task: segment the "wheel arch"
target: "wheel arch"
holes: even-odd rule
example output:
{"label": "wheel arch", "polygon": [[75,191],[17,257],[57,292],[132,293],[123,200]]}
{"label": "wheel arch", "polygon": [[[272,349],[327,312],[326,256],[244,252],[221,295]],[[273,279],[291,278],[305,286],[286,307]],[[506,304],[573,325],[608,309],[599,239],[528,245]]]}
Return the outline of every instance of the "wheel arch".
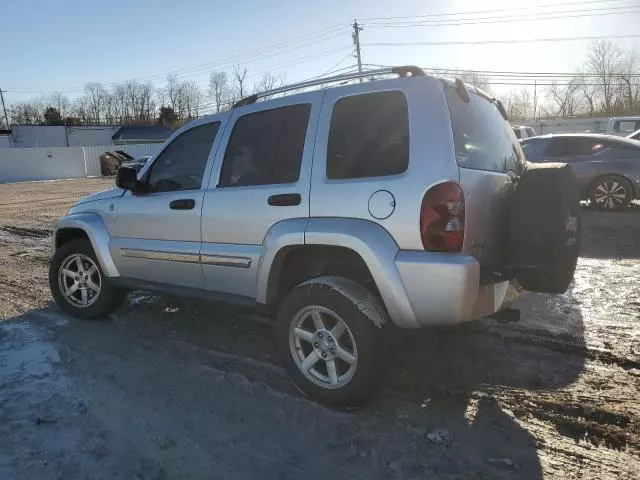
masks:
{"label": "wheel arch", "polygon": [[[280,235],[270,231],[264,244],[264,250],[258,272],[257,301],[266,304],[276,304],[283,289],[279,284],[283,274],[283,267],[287,266],[287,259],[308,255],[313,259],[318,252],[337,255],[337,259],[347,259],[347,267],[357,266],[356,277],[363,275],[365,283],[370,280],[373,292],[379,299],[393,321],[399,325],[410,328],[419,327],[395,263],[395,259],[399,250],[397,244],[386,230],[379,225],[365,220],[346,218],[312,218],[305,221],[304,234],[291,232],[292,223],[278,228]],[[327,262],[320,262],[320,266],[311,264],[316,270],[304,271],[305,275],[297,278],[302,283],[316,276],[327,275],[335,275],[336,257]],[[340,275],[353,281],[353,275]]]}
{"label": "wheel arch", "polygon": [[116,277],[120,276],[111,256],[109,249],[110,236],[102,219],[99,215],[92,213],[85,213],[68,216],[63,218],[58,222],[54,236],[55,248],[75,239],[80,238],[87,238],[90,242],[102,269],[104,273],[107,277]]}

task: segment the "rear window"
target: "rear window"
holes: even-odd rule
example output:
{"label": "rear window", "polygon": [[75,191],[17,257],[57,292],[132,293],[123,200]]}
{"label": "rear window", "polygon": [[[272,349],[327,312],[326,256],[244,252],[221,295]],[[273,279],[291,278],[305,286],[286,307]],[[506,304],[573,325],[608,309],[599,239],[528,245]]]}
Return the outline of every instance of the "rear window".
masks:
{"label": "rear window", "polygon": [[444,85],[444,89],[449,109],[453,133],[457,165],[464,168],[502,172],[511,171],[520,172],[524,157],[518,141],[509,123],[503,119],[495,105],[474,93],[469,92],[470,99],[469,104],[465,102],[452,86]]}

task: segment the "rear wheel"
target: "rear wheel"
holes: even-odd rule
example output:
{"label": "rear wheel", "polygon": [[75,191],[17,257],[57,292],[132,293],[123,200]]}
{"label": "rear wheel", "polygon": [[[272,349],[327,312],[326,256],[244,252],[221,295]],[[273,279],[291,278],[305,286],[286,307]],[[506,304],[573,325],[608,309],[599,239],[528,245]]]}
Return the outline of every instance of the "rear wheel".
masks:
{"label": "rear wheel", "polygon": [[85,239],[78,239],[65,244],[57,249],[50,263],[49,276],[49,282],[52,295],[60,309],[66,313],[77,318],[92,319],[104,317],[116,310],[122,303],[126,295],[126,291],[112,285],[102,270],[89,241]]}
{"label": "rear wheel", "polygon": [[371,317],[372,311],[381,319],[380,308],[372,295],[357,283],[337,277],[325,277],[325,279],[299,285],[287,294],[279,309],[276,322],[276,342],[280,361],[298,388],[311,399],[333,406],[353,406],[362,404],[368,400],[384,375],[385,357],[382,345],[382,327],[375,324]]}
{"label": "rear wheel", "polygon": [[608,176],[597,179],[591,186],[589,197],[591,204],[597,208],[608,210],[618,209],[627,207],[633,198],[632,186],[626,179],[616,176]]}

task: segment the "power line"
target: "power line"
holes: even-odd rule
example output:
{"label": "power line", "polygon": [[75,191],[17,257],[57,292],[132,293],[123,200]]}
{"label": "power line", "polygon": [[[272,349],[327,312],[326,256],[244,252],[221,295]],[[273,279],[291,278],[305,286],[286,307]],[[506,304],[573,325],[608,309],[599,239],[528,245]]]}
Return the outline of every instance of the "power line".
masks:
{"label": "power line", "polygon": [[[254,62],[295,51],[301,48],[317,44],[343,35],[339,30],[348,26],[348,22],[343,22],[310,33],[243,53],[223,58],[218,60],[180,69],[172,70],[168,72],[119,81],[104,82],[102,86],[109,87],[116,86],[124,81],[141,81],[165,78],[169,75],[174,74],[179,78],[187,78],[193,73],[204,69],[226,67],[239,63],[246,64]],[[84,86],[74,86],[65,88],[56,88],[48,90],[72,93],[80,93],[84,91]],[[21,89],[10,89],[18,93]]]}
{"label": "power line", "polygon": [[457,12],[436,14],[420,15],[395,16],[383,17],[375,17],[361,18],[362,21],[387,20],[413,18],[435,18],[447,16],[467,15],[515,11],[525,10],[533,8],[539,9],[544,8],[553,8],[558,7],[582,5],[606,3],[618,2],[621,0],[593,0],[589,1],[560,3],[541,5],[533,7],[529,6],[523,7],[517,7],[502,9],[496,9],[476,11]]}
{"label": "power line", "polygon": [[[453,69],[449,68],[421,67],[424,70],[439,72],[450,72],[473,73],[492,75],[494,74],[499,75],[512,75],[517,76],[521,75],[526,76],[550,76],[554,77],[567,76],[573,77],[574,76],[594,76],[587,73],[567,72],[529,72],[507,71],[483,70],[467,69],[457,68]],[[364,64],[368,66],[382,67],[386,67],[389,65],[373,64]],[[631,76],[640,76],[640,72],[639,74],[631,74]],[[629,76],[625,74],[612,74],[615,75],[622,75]]]}
{"label": "power line", "polygon": [[495,40],[469,41],[440,41],[418,42],[390,42],[370,43],[362,44],[363,46],[372,47],[393,47],[400,46],[455,45],[473,45],[496,44],[528,43],[547,42],[575,41],[590,40],[620,39],[625,38],[635,38],[640,37],[640,34],[627,34],[623,35],[595,36],[571,37],[541,38],[529,39]]}
{"label": "power line", "polygon": [[522,22],[546,20],[574,18],[604,16],[640,13],[639,7],[617,7],[628,9],[625,11],[620,11],[593,13],[588,13],[597,10],[603,10],[605,9],[583,10],[579,10],[561,13],[557,12],[542,14],[533,14],[536,16],[509,16],[489,17],[473,19],[469,19],[437,21],[402,22],[372,23],[366,23],[365,26],[373,28],[403,28],[426,27],[436,27],[466,25],[488,24],[508,22]]}

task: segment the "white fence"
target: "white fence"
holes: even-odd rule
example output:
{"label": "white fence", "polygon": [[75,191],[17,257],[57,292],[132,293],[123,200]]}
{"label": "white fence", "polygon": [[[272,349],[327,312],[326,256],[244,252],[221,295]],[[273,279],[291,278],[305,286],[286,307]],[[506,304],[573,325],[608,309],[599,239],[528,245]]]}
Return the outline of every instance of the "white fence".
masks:
{"label": "white fence", "polygon": [[72,178],[80,178],[88,176],[97,176],[101,174],[99,156],[107,151],[122,150],[135,157],[154,154],[162,144],[134,144],[132,145],[114,145],[83,147],[24,148],[6,148],[0,149],[0,183],[36,180],[46,180]]}

